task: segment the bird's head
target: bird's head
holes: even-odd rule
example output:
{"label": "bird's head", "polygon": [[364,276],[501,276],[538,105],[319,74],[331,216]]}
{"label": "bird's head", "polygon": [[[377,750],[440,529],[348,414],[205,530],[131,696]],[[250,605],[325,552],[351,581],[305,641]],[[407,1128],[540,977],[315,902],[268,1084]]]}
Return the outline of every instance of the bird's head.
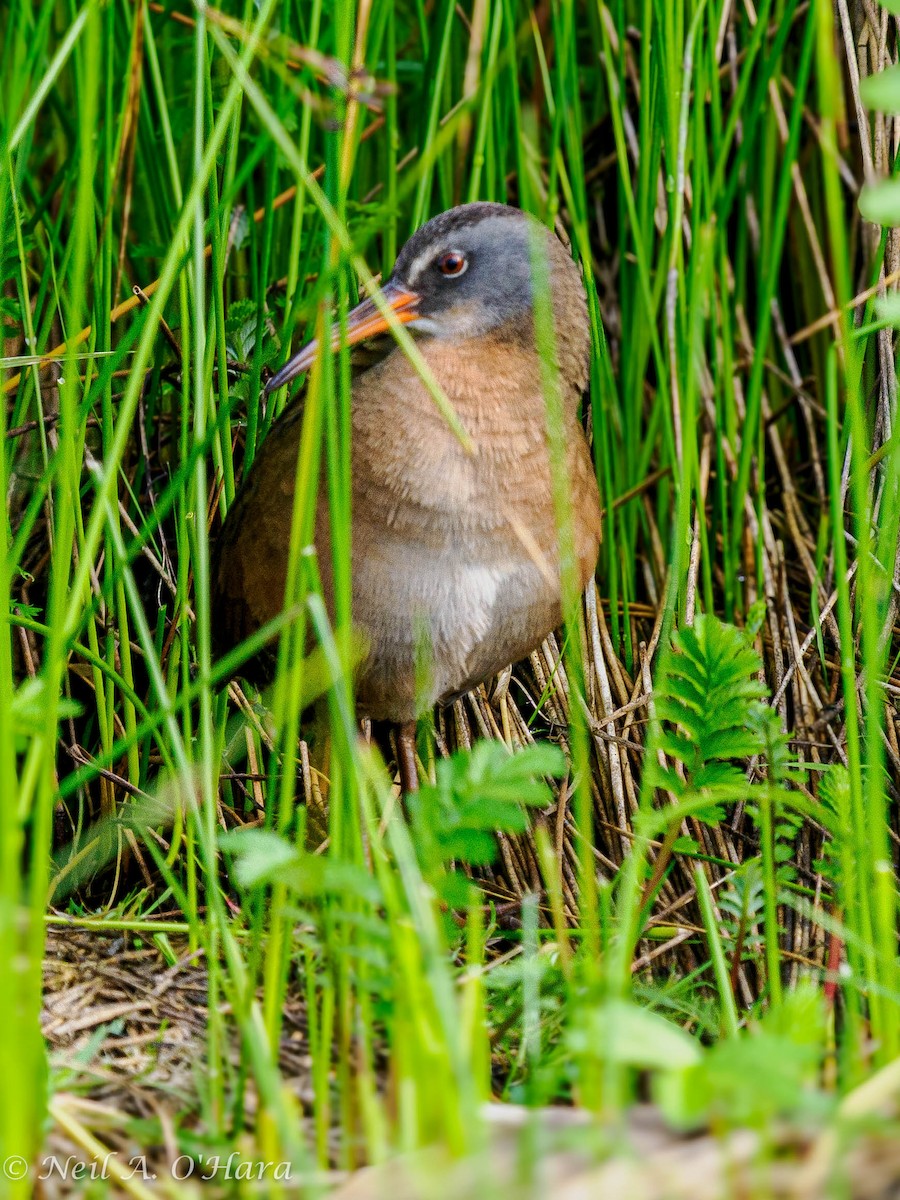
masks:
{"label": "bird's head", "polygon": [[[515,208],[496,203],[478,202],[458,206],[437,216],[418,229],[401,250],[389,279],[381,288],[382,301],[400,323],[410,325],[414,334],[460,342],[489,335],[534,340],[534,289],[548,286],[557,329],[577,334],[579,360],[586,358],[589,338],[584,292],[579,270],[557,237],[531,216]],[[346,339],[349,346],[389,330],[389,321],[372,298],[363,301],[347,315]],[[270,393],[310,367],[319,348],[315,339],[302,348],[266,385]],[[340,347],[340,329],[336,324],[331,331],[331,349]]]}

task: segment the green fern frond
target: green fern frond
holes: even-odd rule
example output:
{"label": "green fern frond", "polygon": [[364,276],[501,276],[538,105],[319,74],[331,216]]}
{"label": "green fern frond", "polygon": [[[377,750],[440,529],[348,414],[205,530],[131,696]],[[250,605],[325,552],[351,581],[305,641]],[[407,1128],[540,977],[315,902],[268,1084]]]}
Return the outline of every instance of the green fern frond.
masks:
{"label": "green fern frond", "polygon": [[761,718],[748,722],[748,713],[767,693],[760,679],[760,659],[744,632],[711,616],[698,615],[693,626],[679,630],[673,637],[674,650],[664,688],[655,695],[656,714],[663,723],[660,747],[681,769],[654,767],[654,785],[667,789],[680,798],[694,792],[740,792],[745,785],[744,773],[733,762],[762,752],[765,741],[760,736]]}
{"label": "green fern frond", "polygon": [[848,769],[840,763],[834,763],[822,772],[819,780],[818,793],[819,805],[814,815],[826,832],[819,859],[813,865],[834,888],[838,895],[853,883],[847,876],[853,873],[854,864],[852,855],[847,854],[847,846],[851,844],[851,823],[849,817],[851,809],[851,781]]}

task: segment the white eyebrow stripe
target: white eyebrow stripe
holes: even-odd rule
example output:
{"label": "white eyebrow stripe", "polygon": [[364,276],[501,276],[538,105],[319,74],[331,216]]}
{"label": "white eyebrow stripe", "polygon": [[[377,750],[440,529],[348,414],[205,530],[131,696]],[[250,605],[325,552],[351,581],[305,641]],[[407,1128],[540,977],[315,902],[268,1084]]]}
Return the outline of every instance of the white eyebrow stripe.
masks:
{"label": "white eyebrow stripe", "polygon": [[437,254],[433,247],[421,252],[413,261],[406,273],[407,281],[411,283],[418,275],[422,269],[433,262],[436,258]]}

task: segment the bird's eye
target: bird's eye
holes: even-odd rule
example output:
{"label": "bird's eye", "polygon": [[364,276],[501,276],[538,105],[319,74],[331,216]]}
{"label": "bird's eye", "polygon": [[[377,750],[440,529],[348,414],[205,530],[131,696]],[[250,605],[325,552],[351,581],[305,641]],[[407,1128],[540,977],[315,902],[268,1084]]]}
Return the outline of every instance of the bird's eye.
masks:
{"label": "bird's eye", "polygon": [[457,277],[464,273],[468,266],[468,261],[465,255],[461,252],[452,250],[441,255],[437,262],[437,266],[439,270],[444,276],[451,277]]}

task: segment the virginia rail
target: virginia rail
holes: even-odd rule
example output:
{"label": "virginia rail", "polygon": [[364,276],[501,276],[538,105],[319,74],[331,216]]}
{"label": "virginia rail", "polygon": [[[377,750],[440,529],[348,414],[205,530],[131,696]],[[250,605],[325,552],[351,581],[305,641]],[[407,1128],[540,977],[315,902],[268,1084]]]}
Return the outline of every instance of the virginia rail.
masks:
{"label": "virginia rail", "polygon": [[[414,367],[395,343],[379,362],[358,374],[352,383],[352,612],[370,647],[356,679],[359,712],[398,723],[401,782],[415,788],[414,721],[424,707],[454,699],[529,653],[562,621],[558,535],[547,429],[546,370],[537,346],[555,348],[576,562],[582,588],[595,570],[601,524],[596,478],[576,407],[588,381],[590,338],[586,299],[579,269],[557,236],[520,210],[491,202],[458,206],[428,221],[403,247],[382,295],[401,323],[408,324],[425,359],[471,436],[475,453],[467,452],[447,424]],[[212,625],[216,647],[223,653],[279,614],[284,604],[302,405],[295,403],[274,423],[225,519],[214,556],[212,575]],[[317,507],[315,539],[326,605],[332,610],[328,497],[323,483]],[[348,314],[346,340],[349,345],[383,333],[390,327],[370,298]],[[284,385],[312,364],[318,347],[311,341],[267,383],[268,393]],[[539,279],[550,293],[538,310],[553,314],[553,332],[542,340],[536,336],[534,290]],[[241,670],[255,682],[270,676],[275,657],[266,654]],[[423,636],[431,662],[427,694],[416,691]],[[536,248],[544,260],[542,271],[534,271]],[[331,347],[339,346],[338,327],[332,329]]]}

